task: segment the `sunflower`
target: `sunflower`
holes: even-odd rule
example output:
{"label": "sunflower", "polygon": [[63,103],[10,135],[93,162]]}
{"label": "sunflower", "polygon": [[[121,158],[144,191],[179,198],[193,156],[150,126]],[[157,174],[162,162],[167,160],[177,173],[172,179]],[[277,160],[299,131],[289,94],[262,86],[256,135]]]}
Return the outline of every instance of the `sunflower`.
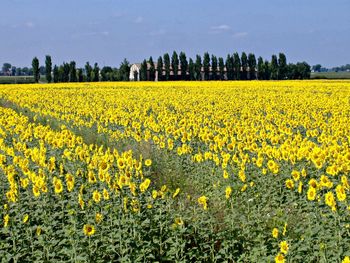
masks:
{"label": "sunflower", "polygon": [[225,195],[226,199],[229,199],[231,195],[232,191],[232,188],[229,186],[227,186],[225,190]]}
{"label": "sunflower", "polygon": [[145,161],[145,165],[149,167],[150,166],[152,165],[152,160],[150,159],[146,159]]}
{"label": "sunflower", "polygon": [[281,243],[280,241],[280,245],[279,243],[281,254],[282,252],[285,256],[286,255],[289,249],[289,246],[287,242],[286,241],[282,241]]}
{"label": "sunflower", "polygon": [[96,189],[93,193],[93,200],[97,203],[99,203],[101,200],[101,195],[99,191],[97,190]]}
{"label": "sunflower", "polygon": [[310,186],[307,192],[307,197],[309,201],[314,201],[316,197],[316,188],[315,188],[311,186]]}
{"label": "sunflower", "polygon": [[278,236],[279,232],[277,228],[275,228],[272,230],[272,234],[273,238],[278,238]]}
{"label": "sunflower", "polygon": [[123,158],[119,158],[117,161],[117,165],[119,169],[124,169],[125,167],[125,162]]}
{"label": "sunflower", "polygon": [[85,224],[83,228],[83,231],[86,236],[90,236],[94,234],[95,232],[95,228],[94,226],[89,224]]}
{"label": "sunflower", "polygon": [[284,263],[285,261],[284,255],[280,253],[275,257],[275,263]]}

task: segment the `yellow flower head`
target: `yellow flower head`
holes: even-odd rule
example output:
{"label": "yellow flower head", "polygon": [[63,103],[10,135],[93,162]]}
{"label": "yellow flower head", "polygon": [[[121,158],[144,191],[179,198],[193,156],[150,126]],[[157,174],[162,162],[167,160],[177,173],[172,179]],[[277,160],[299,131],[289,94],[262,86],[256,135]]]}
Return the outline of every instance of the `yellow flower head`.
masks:
{"label": "yellow flower head", "polygon": [[83,228],[83,231],[86,236],[90,236],[94,234],[95,232],[95,228],[94,226],[89,224],[85,224]]}
{"label": "yellow flower head", "polygon": [[279,232],[277,228],[275,228],[272,230],[272,234],[273,238],[278,238],[278,234]]}
{"label": "yellow flower head", "polygon": [[281,254],[282,252],[285,256],[286,255],[289,249],[289,246],[287,242],[285,241],[281,241],[280,244],[279,243]]}
{"label": "yellow flower head", "polygon": [[152,165],[152,160],[150,159],[146,159],[145,161],[145,165],[149,167],[150,166]]}

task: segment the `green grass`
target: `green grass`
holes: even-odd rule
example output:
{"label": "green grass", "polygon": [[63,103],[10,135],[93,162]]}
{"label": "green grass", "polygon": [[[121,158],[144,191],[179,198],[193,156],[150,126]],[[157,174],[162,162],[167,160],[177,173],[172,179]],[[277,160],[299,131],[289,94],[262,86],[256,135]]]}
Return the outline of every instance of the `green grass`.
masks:
{"label": "green grass", "polygon": [[[0,84],[27,84],[34,83],[34,77],[32,76],[0,76]],[[41,76],[39,82],[42,83],[46,83],[46,79],[45,76]]]}
{"label": "green grass", "polygon": [[313,72],[315,73],[311,73],[311,79],[350,79],[350,72]]}

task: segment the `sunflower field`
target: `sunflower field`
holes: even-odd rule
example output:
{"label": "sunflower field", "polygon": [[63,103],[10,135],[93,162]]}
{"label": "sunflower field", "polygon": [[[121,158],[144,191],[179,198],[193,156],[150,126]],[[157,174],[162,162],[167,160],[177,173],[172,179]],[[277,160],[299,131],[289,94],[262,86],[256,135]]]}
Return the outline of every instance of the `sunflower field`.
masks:
{"label": "sunflower field", "polygon": [[175,82],[75,83],[12,85],[0,85],[0,262],[287,262],[350,262],[350,81],[237,81],[233,82]]}

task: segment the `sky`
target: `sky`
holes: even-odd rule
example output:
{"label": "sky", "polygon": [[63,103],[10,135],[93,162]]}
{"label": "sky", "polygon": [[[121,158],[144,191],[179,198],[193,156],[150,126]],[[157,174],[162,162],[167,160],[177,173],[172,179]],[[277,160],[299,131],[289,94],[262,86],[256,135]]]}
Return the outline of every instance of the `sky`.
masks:
{"label": "sky", "polygon": [[0,64],[7,62],[20,67],[31,65],[32,57],[37,56],[42,65],[46,54],[52,55],[53,64],[60,64],[74,60],[81,67],[88,61],[92,63],[96,62],[101,66],[108,65],[118,67],[124,57],[133,64],[151,56],[155,60],[166,52],[170,53],[184,51],[189,58],[205,52],[226,58],[227,54],[237,52],[250,52],[269,60],[272,54],[285,53],[289,62],[305,61],[312,65],[319,63],[327,68],[350,63],[350,0],[204,0],[23,0],[0,0]]}

